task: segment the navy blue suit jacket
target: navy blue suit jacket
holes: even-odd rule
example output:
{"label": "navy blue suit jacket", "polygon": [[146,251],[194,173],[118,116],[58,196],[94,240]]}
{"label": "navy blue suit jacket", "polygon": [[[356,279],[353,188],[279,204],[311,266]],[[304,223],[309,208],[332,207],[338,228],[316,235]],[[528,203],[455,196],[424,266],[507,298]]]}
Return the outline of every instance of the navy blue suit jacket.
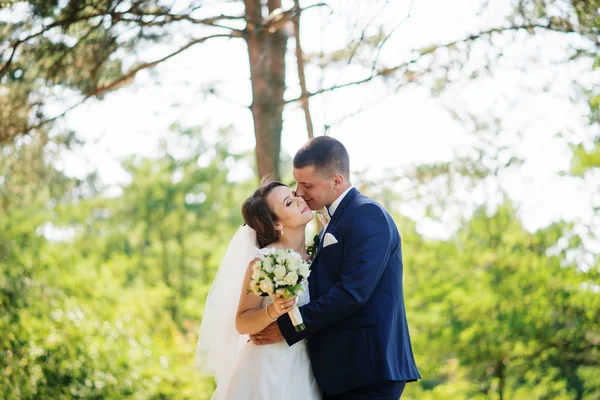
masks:
{"label": "navy blue suit jacket", "polygon": [[325,393],[336,394],[385,381],[411,381],[420,378],[413,355],[406,318],[402,284],[403,270],[400,235],[394,222],[389,214],[381,205],[362,195],[354,187],[346,195],[336,210],[325,232],[333,235],[339,242],[323,248],[323,239],[312,265],[309,285],[311,302],[300,309],[307,329],[297,334],[288,318],[279,318],[278,324],[285,339],[290,346],[307,337],[313,372],[320,387]]}

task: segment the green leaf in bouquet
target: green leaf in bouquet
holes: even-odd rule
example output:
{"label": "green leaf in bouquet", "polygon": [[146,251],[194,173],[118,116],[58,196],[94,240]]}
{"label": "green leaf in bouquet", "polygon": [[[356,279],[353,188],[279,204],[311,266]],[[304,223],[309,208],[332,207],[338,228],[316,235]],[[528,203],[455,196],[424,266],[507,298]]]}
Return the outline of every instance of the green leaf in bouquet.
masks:
{"label": "green leaf in bouquet", "polygon": [[313,237],[313,242],[311,245],[307,246],[307,253],[314,259],[315,256],[320,242],[320,238],[318,234]]}

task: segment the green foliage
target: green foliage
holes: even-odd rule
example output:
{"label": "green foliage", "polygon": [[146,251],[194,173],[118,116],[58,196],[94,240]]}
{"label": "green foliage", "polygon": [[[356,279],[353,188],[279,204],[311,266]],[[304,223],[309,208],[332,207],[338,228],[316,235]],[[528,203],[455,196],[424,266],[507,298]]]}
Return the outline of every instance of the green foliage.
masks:
{"label": "green foliage", "polygon": [[429,242],[412,234],[404,235],[405,260],[407,267],[406,282],[414,282],[406,288],[407,305],[416,355],[427,354],[424,359],[418,359],[424,380],[421,387],[408,391],[417,398],[488,398],[585,398],[599,392],[598,381],[589,379],[589,368],[600,373],[599,330],[597,323],[600,318],[600,297],[597,292],[598,270],[583,271],[575,264],[565,262],[568,252],[581,245],[579,238],[570,234],[570,226],[561,222],[532,234],[524,230],[512,205],[506,202],[490,217],[483,207],[477,211],[471,220],[465,222],[455,237],[449,242]]}
{"label": "green foliage", "polygon": [[[62,398],[210,398],[214,382],[201,378],[191,366],[204,299],[228,240],[241,221],[239,207],[257,182],[234,183],[227,179],[230,169],[244,158],[227,152],[230,136],[224,131],[219,145],[212,148],[201,140],[202,130],[173,127],[173,142],[165,143],[163,157],[127,160],[122,164],[132,180],[109,197],[93,176],[83,181],[68,178],[55,168],[55,160],[69,138],[50,138],[42,132],[12,140],[47,118],[45,105],[60,91],[88,96],[99,95],[132,81],[124,67],[133,53],[161,41],[191,13],[188,9],[173,17],[160,1],[0,1],[0,136],[0,164],[0,391],[6,399]],[[490,215],[482,206],[448,241],[432,240],[419,235],[415,222],[396,215],[403,239],[407,309],[416,358],[424,380],[408,385],[404,398],[433,399],[597,399],[600,392],[599,267],[597,254],[590,268],[580,268],[571,253],[582,249],[581,239],[570,224],[560,222],[533,233],[524,230],[514,205],[507,201]],[[512,23],[543,24],[556,32],[574,32],[590,43],[573,50],[571,60],[586,58],[598,65],[597,44],[600,2],[594,1],[517,1]],[[463,160],[415,167],[412,178],[425,185],[431,182],[444,184],[451,193],[455,177],[476,183],[520,161],[509,157],[501,164],[481,162]],[[381,77],[406,69],[379,68],[379,53],[389,37],[381,31],[365,34],[341,50],[317,56],[321,62],[346,64],[354,58]],[[572,175],[583,175],[600,166],[598,140],[592,147],[573,146]],[[443,90],[452,68],[433,65],[404,73],[404,85],[436,70],[443,72],[433,82],[435,92]],[[447,45],[441,49],[465,52],[452,57],[451,67],[463,68],[471,46]],[[591,123],[599,122],[600,105],[597,89],[588,90]],[[394,191],[384,186],[377,196],[388,205],[398,200]],[[438,46],[421,49],[420,55],[433,55]]]}
{"label": "green foliage", "polygon": [[580,176],[584,175],[587,170],[600,167],[600,137],[595,143],[593,148],[589,150],[581,144],[572,146],[573,155],[571,162],[571,172],[573,175]]}
{"label": "green foliage", "polygon": [[[64,145],[61,140],[28,140],[3,149],[0,161],[0,317],[0,391],[6,399],[66,398],[209,399],[215,385],[210,379],[200,377],[191,365],[207,290],[230,237],[241,222],[240,205],[257,183],[228,181],[231,166],[248,161],[244,155],[230,155],[227,149],[232,136],[225,130],[214,148],[203,142],[201,130],[173,126],[172,139],[163,145],[163,155],[153,159],[128,159],[122,165],[132,179],[110,195],[94,178],[78,181],[64,176],[52,166]],[[403,399],[595,399],[600,391],[599,327],[600,308],[598,259],[591,268],[581,268],[571,254],[581,249],[581,240],[571,224],[560,222],[533,233],[523,229],[514,205],[506,200],[493,214],[480,207],[449,240],[428,239],[417,232],[416,223],[400,215],[395,216],[403,238],[405,297],[414,350],[423,380],[408,385]],[[384,203],[394,202],[393,192],[384,192]]]}
{"label": "green foliage", "polygon": [[[214,383],[200,377],[191,365],[205,296],[227,241],[241,221],[239,206],[249,192],[247,184],[234,185],[226,180],[229,168],[238,157],[226,153],[227,135],[223,133],[222,144],[212,151],[199,138],[199,130],[176,132],[184,140],[190,155],[176,160],[168,153],[156,160],[129,160],[123,164],[133,180],[123,187],[121,196],[113,199],[100,194],[82,199],[75,195],[87,183],[66,179],[53,168],[49,159],[32,157],[32,163],[20,162],[27,153],[43,153],[38,142],[20,146],[2,156],[2,217],[0,221],[0,329],[3,333],[0,343],[0,389],[9,399],[44,398],[209,398]],[[209,154],[204,163],[198,163],[198,154]],[[72,232],[72,238],[60,239],[64,232]]]}
{"label": "green foliage", "polygon": [[44,106],[61,97],[60,93],[80,94],[85,98],[91,96],[102,96],[106,91],[127,85],[135,74],[127,77],[122,62],[131,55],[131,50],[155,43],[170,33],[165,23],[157,22],[156,18],[165,18],[170,11],[155,0],[135,1],[86,0],[62,2],[54,1],[22,1],[0,2],[0,43],[4,43],[0,51],[0,133],[0,143],[7,143],[13,138],[35,130],[53,116],[48,114]]}

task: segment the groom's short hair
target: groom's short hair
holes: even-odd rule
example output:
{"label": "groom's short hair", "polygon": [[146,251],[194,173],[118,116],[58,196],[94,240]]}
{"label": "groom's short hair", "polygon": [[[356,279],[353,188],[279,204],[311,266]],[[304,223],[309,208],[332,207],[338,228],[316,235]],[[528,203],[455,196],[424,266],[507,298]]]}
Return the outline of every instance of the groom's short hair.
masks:
{"label": "groom's short hair", "polygon": [[318,172],[328,174],[340,174],[349,179],[350,170],[349,163],[349,156],[347,150],[341,142],[329,136],[319,136],[311,139],[300,148],[294,157],[293,162],[294,168],[303,168],[309,166],[313,166]]}

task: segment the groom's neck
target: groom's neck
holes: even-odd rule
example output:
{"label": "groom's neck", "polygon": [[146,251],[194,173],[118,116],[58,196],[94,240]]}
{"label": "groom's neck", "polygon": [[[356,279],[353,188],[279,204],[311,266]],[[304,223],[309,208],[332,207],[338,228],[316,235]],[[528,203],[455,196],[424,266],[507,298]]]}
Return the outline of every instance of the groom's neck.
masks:
{"label": "groom's neck", "polygon": [[335,192],[335,197],[327,207],[330,207],[345,191],[351,187],[352,187],[352,184],[350,182],[346,182],[338,188]]}

